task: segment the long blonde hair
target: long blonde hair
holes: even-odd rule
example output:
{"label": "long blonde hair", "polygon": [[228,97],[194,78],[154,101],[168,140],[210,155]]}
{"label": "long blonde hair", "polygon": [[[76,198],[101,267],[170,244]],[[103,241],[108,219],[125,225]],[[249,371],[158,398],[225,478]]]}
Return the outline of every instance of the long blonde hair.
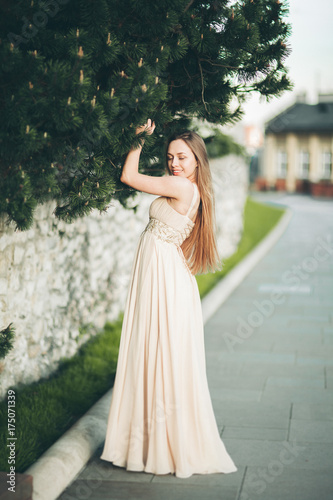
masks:
{"label": "long blonde hair", "polygon": [[[196,170],[196,183],[198,187],[201,199],[197,213],[194,226],[190,235],[183,243],[181,247],[186,260],[191,270],[192,274],[204,274],[208,272],[214,272],[221,269],[221,260],[218,253],[215,233],[216,235],[215,203],[211,173],[205,144],[203,140],[197,133],[191,131],[187,131],[179,134],[175,134],[169,138],[167,145],[167,152],[171,142],[179,139],[183,140],[192,151],[198,163],[198,167]],[[172,174],[168,166],[167,161],[167,170],[170,175]]]}

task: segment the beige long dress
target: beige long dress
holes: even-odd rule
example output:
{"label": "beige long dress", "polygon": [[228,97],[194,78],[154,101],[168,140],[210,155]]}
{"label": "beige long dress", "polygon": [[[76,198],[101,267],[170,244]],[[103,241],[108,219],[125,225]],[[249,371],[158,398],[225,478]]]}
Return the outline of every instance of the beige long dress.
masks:
{"label": "beige long dress", "polygon": [[192,202],[186,215],[181,214],[170,205],[165,197],[158,197],[151,203],[149,211],[149,222],[140,237],[133,263],[129,288],[125,306],[117,368],[108,420],[105,444],[100,458],[132,471],[143,471],[155,474],[174,473],[177,477],[186,478],[193,474],[228,473],[238,471],[220,438],[211,401],[206,373],[203,323],[200,298],[196,279],[188,267],[180,246],[194,228],[194,223],[189,217],[198,195],[198,187],[193,183],[194,191]]}

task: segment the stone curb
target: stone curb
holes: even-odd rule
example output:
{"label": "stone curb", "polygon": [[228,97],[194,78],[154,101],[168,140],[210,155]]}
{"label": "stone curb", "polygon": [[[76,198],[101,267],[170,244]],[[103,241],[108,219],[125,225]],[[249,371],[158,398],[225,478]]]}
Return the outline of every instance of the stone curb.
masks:
{"label": "stone curb", "polygon": [[[96,403],[55,443],[32,465],[24,473],[33,476],[33,500],[55,500],[75,478],[105,439],[109,409],[113,390],[112,388]],[[292,216],[292,210],[286,207],[286,211],[278,223],[261,242],[202,299],[203,321],[205,325],[208,320],[226,300],[233,291],[280,238],[289,223]]]}

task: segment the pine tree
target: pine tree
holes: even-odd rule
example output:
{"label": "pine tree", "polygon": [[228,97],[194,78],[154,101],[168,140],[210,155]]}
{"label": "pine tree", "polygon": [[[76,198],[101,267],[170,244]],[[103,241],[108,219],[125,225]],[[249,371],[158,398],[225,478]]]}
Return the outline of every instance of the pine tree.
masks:
{"label": "pine tree", "polygon": [[[287,5],[277,0],[248,0],[231,3],[227,0],[204,2],[193,0],[121,0],[51,0],[14,2],[3,0],[1,5],[0,28],[0,52],[1,70],[0,95],[0,213],[6,213],[21,231],[31,226],[35,206],[53,198],[57,200],[56,216],[69,222],[88,213],[93,209],[105,210],[112,199],[118,199],[124,206],[135,191],[119,181],[124,158],[131,146],[136,143],[135,128],[151,117],[157,124],[155,135],[147,138],[140,171],[160,176],[163,170],[164,137],[175,130],[187,127],[191,117],[199,117],[214,123],[233,123],[242,116],[241,104],[250,92],[257,92],[269,98],[291,88],[284,62],[290,50],[286,43],[291,29],[286,21]],[[151,158],[157,159],[151,167]]]}

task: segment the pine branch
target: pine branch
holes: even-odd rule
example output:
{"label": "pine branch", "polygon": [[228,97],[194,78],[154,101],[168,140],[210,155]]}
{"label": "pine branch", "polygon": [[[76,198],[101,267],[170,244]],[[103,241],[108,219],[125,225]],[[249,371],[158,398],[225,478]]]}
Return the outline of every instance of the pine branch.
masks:
{"label": "pine branch", "polygon": [[235,66],[225,65],[218,63],[213,63],[211,60],[203,58],[200,58],[199,61],[204,62],[206,62],[212,65],[212,66],[221,67],[229,69],[238,70],[243,69],[238,66],[237,67]]}
{"label": "pine branch", "polygon": [[198,58],[198,62],[201,78],[201,84],[202,88],[201,95],[202,101],[204,105],[206,111],[208,114],[207,103],[205,102],[204,93],[205,89],[204,84],[203,73],[201,64],[199,59]]}
{"label": "pine branch", "polygon": [[2,359],[6,357],[10,350],[13,349],[15,330],[14,326],[13,328],[11,322],[7,327],[1,331],[0,332],[0,360],[2,357]]}
{"label": "pine branch", "polygon": [[195,0],[190,0],[188,4],[186,6],[183,12],[185,13],[190,8],[194,1]]}

